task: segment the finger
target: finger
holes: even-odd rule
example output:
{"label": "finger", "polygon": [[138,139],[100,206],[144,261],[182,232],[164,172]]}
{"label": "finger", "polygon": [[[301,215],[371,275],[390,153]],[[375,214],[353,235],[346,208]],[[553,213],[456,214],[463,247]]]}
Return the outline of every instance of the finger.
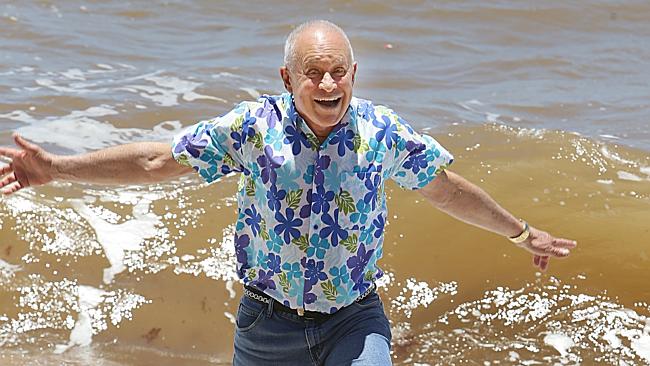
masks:
{"label": "finger", "polygon": [[14,172],[11,173],[6,175],[0,182],[0,188],[4,187],[16,181],[17,180]]}
{"label": "finger", "polygon": [[0,147],[0,155],[3,156],[8,157],[12,159],[14,159],[19,156],[20,152],[17,150],[9,148],[4,148]]}
{"label": "finger", "polygon": [[13,169],[11,165],[5,165],[7,166],[0,167],[0,176],[2,176],[11,172],[13,172]]}
{"label": "finger", "polygon": [[569,249],[556,247],[551,247],[546,250],[546,253],[550,254],[555,257],[565,257],[569,255],[570,253]]}
{"label": "finger", "polygon": [[556,238],[552,242],[554,246],[564,248],[574,248],[577,246],[577,242],[573,240],[564,239],[560,238]]}
{"label": "finger", "polygon": [[542,271],[544,271],[546,270],[548,266],[549,258],[548,256],[541,256],[540,261],[540,266],[539,266]]}
{"label": "finger", "polygon": [[28,141],[18,134],[19,133],[14,133],[13,135],[15,143],[22,148],[29,151],[36,151],[40,148],[38,146]]}
{"label": "finger", "polygon": [[10,185],[3,188],[0,191],[3,195],[7,196],[14,193],[23,188],[21,184],[17,181],[15,182],[10,184]]}

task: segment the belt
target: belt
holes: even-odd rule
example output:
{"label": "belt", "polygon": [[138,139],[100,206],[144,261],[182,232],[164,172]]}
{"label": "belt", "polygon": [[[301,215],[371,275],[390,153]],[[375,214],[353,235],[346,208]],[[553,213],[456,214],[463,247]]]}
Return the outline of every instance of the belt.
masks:
{"label": "belt", "polygon": [[[322,322],[330,318],[333,314],[323,313],[316,311],[305,310],[301,307],[296,309],[293,309],[281,303],[259,290],[250,286],[244,286],[243,292],[245,296],[253,300],[266,304],[273,302],[273,310],[300,316],[306,320],[314,320]],[[371,286],[354,301],[358,302],[373,293],[376,288],[374,281]]]}

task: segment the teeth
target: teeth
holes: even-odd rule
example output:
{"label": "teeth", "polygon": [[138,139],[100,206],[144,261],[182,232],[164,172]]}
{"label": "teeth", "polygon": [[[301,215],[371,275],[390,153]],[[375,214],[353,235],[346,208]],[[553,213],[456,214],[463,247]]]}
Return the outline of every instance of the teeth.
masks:
{"label": "teeth", "polygon": [[332,99],[324,98],[317,98],[314,100],[318,101],[322,101],[327,102],[335,101],[341,98],[339,97],[335,97],[337,98],[330,98]]}

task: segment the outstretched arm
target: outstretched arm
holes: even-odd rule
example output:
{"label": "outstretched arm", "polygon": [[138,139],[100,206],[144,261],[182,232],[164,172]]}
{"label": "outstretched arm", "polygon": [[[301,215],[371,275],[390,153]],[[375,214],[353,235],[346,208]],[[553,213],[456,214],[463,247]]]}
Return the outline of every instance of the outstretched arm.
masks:
{"label": "outstretched arm", "polygon": [[[453,172],[446,170],[441,173],[431,182],[419,191],[429,202],[442,211],[462,221],[485,229],[506,237],[516,237],[524,231],[524,226],[521,221],[504,209],[483,190]],[[530,227],[530,236],[518,245],[532,253],[534,257],[534,264],[542,270],[547,269],[549,257],[566,257],[576,245],[575,241],[553,237],[546,232]]]}
{"label": "outstretched arm", "polygon": [[46,184],[54,180],[109,184],[153,183],[190,173],[192,169],[178,164],[172,157],[170,144],[152,142],[136,143],[117,146],[85,154],[66,156],[52,154],[14,133],[14,140],[19,149],[0,147],[0,156],[11,159],[10,164],[0,167],[0,190],[5,196],[26,187]]}

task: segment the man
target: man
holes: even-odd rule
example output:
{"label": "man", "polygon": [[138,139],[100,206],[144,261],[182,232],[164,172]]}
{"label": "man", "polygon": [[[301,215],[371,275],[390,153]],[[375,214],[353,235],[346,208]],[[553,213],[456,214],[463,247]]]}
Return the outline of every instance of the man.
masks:
{"label": "man", "polygon": [[238,213],[235,241],[238,273],[245,286],[236,321],[234,364],[239,365],[346,365],[389,365],[391,332],[381,301],[374,290],[374,281],[383,275],[376,262],[381,258],[386,212],[384,181],[392,179],[404,188],[416,189],[437,208],[459,219],[511,239],[534,255],[534,264],[544,271],[551,256],[564,258],[577,243],[556,238],[525,223],[503,209],[483,191],[446,168],[454,158],[430,136],[419,134],[391,110],[351,96],[357,67],[349,41],[340,27],[325,21],[313,21],[300,25],[289,35],[285,47],[285,65],[279,70],[288,94],[261,97],[257,102],[242,102],[226,115],[191,126],[175,138],[172,149],[165,143],[142,143],[125,145],[76,156],[55,156],[15,135],[15,142],[21,149],[0,148],[0,154],[13,159],[11,164],[1,169],[0,187],[6,195],[25,187],[45,184],[55,179],[102,183],[150,183],[196,171],[209,183],[230,172],[242,172],[238,192]]}

